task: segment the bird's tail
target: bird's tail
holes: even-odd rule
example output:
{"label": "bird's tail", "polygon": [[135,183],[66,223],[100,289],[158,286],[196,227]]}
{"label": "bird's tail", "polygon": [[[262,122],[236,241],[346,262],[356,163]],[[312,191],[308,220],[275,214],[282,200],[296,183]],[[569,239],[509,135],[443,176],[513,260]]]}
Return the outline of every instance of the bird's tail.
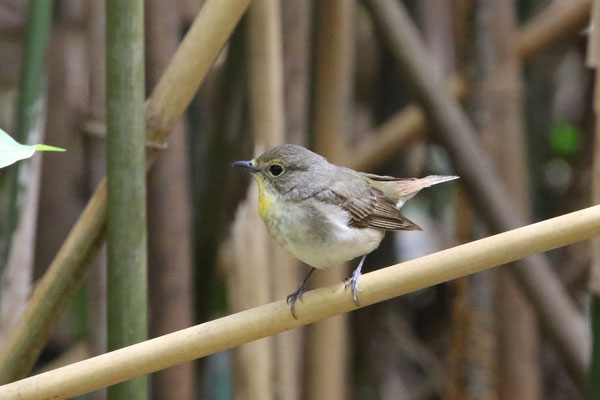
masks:
{"label": "bird's tail", "polygon": [[368,178],[375,187],[383,191],[387,196],[396,201],[398,209],[402,207],[406,201],[410,199],[422,189],[441,183],[457,179],[460,177],[456,176],[446,176],[432,175],[422,178],[398,178],[387,176],[382,176],[371,174],[362,174],[367,178]]}

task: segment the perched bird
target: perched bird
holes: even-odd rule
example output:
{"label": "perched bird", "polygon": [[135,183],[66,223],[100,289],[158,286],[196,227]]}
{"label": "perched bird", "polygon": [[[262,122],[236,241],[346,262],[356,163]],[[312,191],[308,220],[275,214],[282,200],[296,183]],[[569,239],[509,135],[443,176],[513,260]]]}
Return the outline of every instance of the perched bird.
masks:
{"label": "perched bird", "polygon": [[301,146],[289,144],[284,144],[272,148],[253,160],[233,162],[233,166],[242,168],[250,172],[257,182],[259,195],[258,210],[269,232],[279,244],[297,258],[312,267],[295,292],[286,297],[295,318],[295,303],[306,290],[306,283],[315,269],[322,269],[334,266],[362,255],[357,268],[344,285],[351,287],[353,301],[357,304],[358,282],[366,255],[378,247],[386,231],[405,230],[421,230],[417,225],[403,216],[400,210],[404,203],[425,187],[459,178],[455,176],[428,176],[424,178],[399,178],[363,173],[329,163],[325,158]]}

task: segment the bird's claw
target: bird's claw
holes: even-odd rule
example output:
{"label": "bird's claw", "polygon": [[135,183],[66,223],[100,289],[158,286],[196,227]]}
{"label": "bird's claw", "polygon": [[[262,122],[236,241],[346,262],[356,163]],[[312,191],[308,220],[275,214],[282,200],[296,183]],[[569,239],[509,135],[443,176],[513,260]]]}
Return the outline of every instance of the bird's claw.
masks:
{"label": "bird's claw", "polygon": [[345,281],[345,287],[346,289],[350,285],[351,289],[353,301],[358,307],[359,305],[357,297],[357,292],[362,292],[362,289],[359,288],[358,283],[360,276],[362,275],[360,271],[356,270],[350,278]]}
{"label": "bird's claw", "polygon": [[302,295],[306,292],[306,288],[304,284],[301,284],[296,291],[286,297],[286,302],[291,305],[291,313],[294,318],[297,319],[297,317],[295,313],[295,306],[296,302],[298,299],[302,300]]}

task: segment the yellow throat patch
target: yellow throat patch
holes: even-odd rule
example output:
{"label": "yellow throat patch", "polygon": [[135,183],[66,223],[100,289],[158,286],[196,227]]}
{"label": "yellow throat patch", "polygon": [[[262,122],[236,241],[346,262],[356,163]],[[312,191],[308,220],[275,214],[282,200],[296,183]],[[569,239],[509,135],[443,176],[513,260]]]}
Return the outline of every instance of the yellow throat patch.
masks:
{"label": "yellow throat patch", "polygon": [[272,194],[268,193],[265,189],[264,180],[260,177],[255,175],[256,182],[257,182],[259,198],[258,201],[258,210],[259,214],[264,221],[267,217],[267,215],[274,204],[275,200]]}

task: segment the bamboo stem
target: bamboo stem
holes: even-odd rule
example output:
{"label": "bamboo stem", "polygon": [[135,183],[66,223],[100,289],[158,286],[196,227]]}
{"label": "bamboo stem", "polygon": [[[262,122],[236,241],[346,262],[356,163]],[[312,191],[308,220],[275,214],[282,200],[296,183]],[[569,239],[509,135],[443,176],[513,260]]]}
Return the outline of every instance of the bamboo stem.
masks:
{"label": "bamboo stem", "polygon": [[[142,0],[123,2],[119,0],[106,0],[106,72],[107,180],[107,255],[108,259],[107,282],[108,349],[113,350],[145,340],[148,336],[147,317],[147,245],[144,105],[145,87],[144,48],[144,9]],[[143,399],[147,397],[147,377],[143,377],[108,388],[108,398],[112,400]]]}
{"label": "bamboo stem", "polygon": [[[326,157],[333,162],[340,162],[347,155],[348,132],[350,128],[353,74],[354,36],[354,13],[355,3],[351,0],[331,0],[315,4],[314,16],[315,20],[314,35],[313,104],[311,126],[311,138],[315,151]],[[305,373],[304,396],[309,399],[324,398],[334,400],[348,399],[349,388],[348,373],[348,319],[344,314],[309,327],[305,343],[307,368]],[[346,275],[346,268],[335,268],[319,271],[310,283],[319,287],[344,279]]]}
{"label": "bamboo stem", "polygon": [[[527,220],[513,203],[496,172],[480,150],[474,139],[476,135],[473,127],[458,104],[451,98],[437,81],[415,27],[404,9],[392,0],[373,0],[366,3],[381,29],[383,37],[397,62],[398,72],[413,91],[432,125],[435,138],[446,148],[461,179],[467,188],[471,204],[485,220],[493,231],[499,232],[525,225]],[[589,331],[583,317],[567,294],[544,256],[540,255],[522,260],[512,270],[536,310],[538,317],[561,356],[569,373],[580,388],[585,386],[589,356]]]}
{"label": "bamboo stem", "polygon": [[[193,299],[193,287],[194,267],[192,259],[193,251],[191,229],[193,218],[191,213],[188,163],[187,157],[188,145],[185,124],[179,123],[174,129],[169,142],[169,147],[153,167],[148,177],[148,223],[149,271],[148,275],[149,311],[149,336],[155,337],[192,325],[194,320]],[[161,0],[146,0],[145,4],[146,22],[146,81],[149,86],[156,84],[177,48],[179,44],[182,22],[180,12],[172,3]],[[194,398],[195,390],[195,363],[188,363],[151,375],[152,400],[190,400]]]}
{"label": "bamboo stem", "polygon": [[[307,292],[297,310],[298,319],[294,319],[285,300],[281,300],[205,323],[153,339],[0,387],[0,398],[30,400],[53,398],[62,399],[79,395],[90,391],[234,347],[242,344],[339,314],[357,309],[341,281],[332,285]],[[594,206],[445,250],[369,273],[362,276],[360,300],[362,307],[493,267],[579,241],[586,240],[600,234],[600,206]]]}
{"label": "bamboo stem", "polygon": [[[517,53],[519,47],[513,38],[517,35],[515,3],[511,0],[479,0],[482,6],[479,22],[480,33],[478,41],[487,49],[487,55],[479,55],[483,81],[474,83],[479,90],[479,96],[475,95],[472,100],[474,104],[483,104],[483,113],[479,114],[479,128],[484,146],[492,156],[499,174],[520,212],[530,219],[531,197],[528,188],[528,156],[523,124],[523,87],[521,78],[522,72]],[[494,320],[497,347],[493,356],[496,370],[492,379],[499,400],[538,400],[541,396],[540,336],[535,312],[514,279],[509,269],[502,269],[495,277],[494,308],[491,313]],[[494,28],[490,29],[492,20]]]}
{"label": "bamboo stem", "polygon": [[[254,0],[248,11],[247,39],[248,83],[250,118],[256,154],[286,141],[285,129],[282,28],[280,0]],[[237,234],[231,237],[232,246],[232,260],[228,275],[228,291],[233,311],[247,309],[287,295],[299,283],[297,261],[271,239],[265,229],[256,229],[256,224],[263,224],[256,212],[257,208],[256,188],[252,187],[247,193],[246,199],[238,208],[233,228]],[[296,331],[252,343],[234,350],[234,383],[236,398],[285,399],[299,398],[300,352],[300,332]],[[252,231],[251,239],[247,234]]]}
{"label": "bamboo stem", "polygon": [[517,50],[518,56],[522,59],[528,58],[546,49],[557,42],[580,32],[589,22],[590,12],[592,0],[574,0],[567,2],[553,2],[518,31],[517,38],[518,45]]}
{"label": "bamboo stem", "polygon": [[[104,226],[106,213],[106,184],[104,180],[98,187],[44,276],[35,289],[23,316],[12,331],[5,345],[0,351],[0,382],[7,382],[25,376],[31,368],[64,309],[72,298],[87,270],[89,260],[95,257],[98,247],[103,241],[102,230]],[[146,135],[149,140],[160,142],[166,138],[185,109],[239,20],[249,4],[251,0],[208,0],[189,30],[168,67],[146,104]],[[157,150],[148,150],[148,166],[159,156]]]}

